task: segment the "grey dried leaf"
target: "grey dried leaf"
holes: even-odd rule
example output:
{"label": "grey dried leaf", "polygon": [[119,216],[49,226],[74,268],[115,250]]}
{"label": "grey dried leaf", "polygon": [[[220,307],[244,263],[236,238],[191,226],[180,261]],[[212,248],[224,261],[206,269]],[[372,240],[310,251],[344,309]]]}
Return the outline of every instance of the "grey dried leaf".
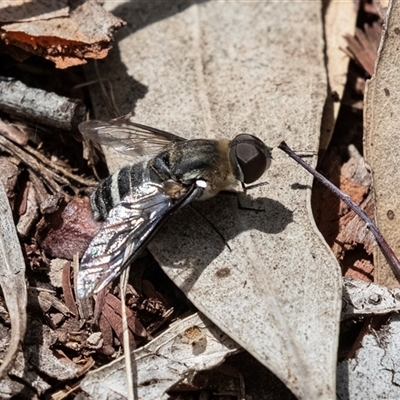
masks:
{"label": "grey dried leaf", "polygon": [[60,312],[65,316],[71,316],[72,314],[68,307],[66,305],[56,298],[55,294],[48,292],[49,291],[40,290],[40,288],[30,287],[28,295],[29,295],[29,304],[33,303],[40,308],[42,313],[48,313],[52,307],[53,308]]}
{"label": "grey dried leaf", "polygon": [[337,385],[337,396],[341,399],[400,399],[400,364],[398,355],[400,351],[400,314],[394,314],[385,326],[378,331],[372,330],[362,338],[361,348],[356,352],[356,357],[342,361],[338,366]]}
{"label": "grey dried leaf", "polygon": [[[381,233],[392,248],[397,250],[400,246],[400,232],[397,219],[400,214],[400,199],[398,187],[400,176],[398,165],[400,150],[400,142],[394,139],[398,136],[398,123],[397,118],[400,99],[400,82],[398,78],[398,66],[397,62],[400,12],[400,3],[396,1],[390,1],[388,7],[373,77],[367,82],[366,93],[364,101],[364,151],[365,157],[373,172],[375,203],[375,220]],[[399,281],[387,258],[380,249],[376,248],[374,252],[374,260],[375,264],[374,277],[375,282],[392,288],[399,287]]]}
{"label": "grey dried leaf", "polygon": [[17,230],[19,234],[23,237],[28,236],[34,226],[38,222],[39,216],[39,206],[37,201],[36,192],[32,182],[28,181],[26,187],[26,191],[27,193],[24,202],[25,202],[24,207],[25,209],[23,213],[20,217],[17,226]]}
{"label": "grey dried leaf", "polygon": [[19,345],[23,340],[26,327],[26,317],[27,294],[25,280],[25,262],[21,250],[20,245],[14,223],[13,217],[7,197],[2,183],[0,181],[0,263],[2,267],[0,269],[0,283],[7,306],[11,320],[11,326],[12,332],[8,351],[0,366],[0,379],[4,376],[11,367],[19,349]]}
{"label": "grey dried leaf", "polygon": [[342,320],[358,316],[363,316],[383,314],[398,311],[400,310],[400,289],[390,289],[384,286],[378,285],[371,282],[367,282],[350,278],[343,278],[343,297]]}
{"label": "grey dried leaf", "polygon": [[[135,364],[134,375],[134,381],[137,386],[137,394],[139,399],[167,399],[166,391],[174,385],[182,380],[193,376],[194,372],[209,369],[221,363],[229,355],[238,351],[239,346],[201,314],[195,314],[185,319],[178,321],[171,325],[168,330],[163,333],[146,345],[132,352],[131,357]],[[99,369],[88,374],[81,383],[81,388],[97,400],[104,400],[112,398],[126,398],[127,394],[124,357],[117,360]]]}
{"label": "grey dried leaf", "polygon": [[[32,343],[31,346],[26,346],[23,353],[19,353],[18,362],[9,374],[20,378],[24,377],[26,371],[30,371],[32,375],[38,379],[45,379],[44,375],[55,378],[59,381],[69,380],[75,378],[79,375],[80,368],[75,363],[57,358],[51,348],[56,338],[55,332],[38,320],[33,320],[27,333],[27,339]],[[34,384],[27,380],[28,387]]]}
{"label": "grey dried leaf", "polygon": [[53,19],[59,17],[67,17],[69,10],[68,0],[44,0],[31,2],[27,2],[24,0],[2,0],[0,7],[0,22],[5,23],[20,21],[32,21]]}
{"label": "grey dried leaf", "polygon": [[50,261],[50,268],[48,273],[50,281],[53,286],[57,288],[61,288],[62,286],[63,272],[64,265],[69,261],[65,259],[54,259]]}
{"label": "grey dried leaf", "polygon": [[[123,13],[129,24],[119,48],[123,58],[110,56],[89,79],[107,79],[113,89],[113,99],[120,115],[134,110],[136,122],[160,128],[189,139],[199,138],[210,139],[231,138],[243,131],[256,135],[271,147],[285,139],[297,150],[317,154],[321,128],[320,123],[327,92],[322,21],[319,2],[278,2],[260,1],[247,3],[208,1],[178,9],[174,2],[164,2],[161,14],[169,16],[145,25],[135,17],[138,10],[149,20],[155,15],[143,2],[134,7],[130,1],[121,6],[108,2],[108,7]],[[249,194],[258,211],[242,210],[234,196],[224,196],[199,203],[198,208],[213,221],[229,243],[232,252],[202,219],[187,209],[173,217],[173,221],[163,229],[149,246],[149,250],[174,282],[179,286],[196,307],[206,314],[224,331],[279,377],[299,399],[336,399],[335,389],[337,346],[341,304],[341,276],[337,263],[318,232],[311,214],[309,198],[312,179],[284,156],[274,151],[272,164],[267,177],[269,185],[255,189]],[[91,86],[96,116],[104,118],[108,113],[98,86]],[[120,168],[129,161],[109,152],[105,155],[110,172]],[[313,15],[313,24],[306,24],[298,15]],[[282,14],[291,22],[283,27],[281,19]],[[316,163],[316,156],[309,162]]]}
{"label": "grey dried leaf", "polygon": [[11,157],[8,157],[4,155],[0,157],[0,180],[4,186],[5,191],[8,198],[10,202],[11,208],[14,209],[14,205],[16,194],[15,187],[19,176],[20,170],[16,164]]}

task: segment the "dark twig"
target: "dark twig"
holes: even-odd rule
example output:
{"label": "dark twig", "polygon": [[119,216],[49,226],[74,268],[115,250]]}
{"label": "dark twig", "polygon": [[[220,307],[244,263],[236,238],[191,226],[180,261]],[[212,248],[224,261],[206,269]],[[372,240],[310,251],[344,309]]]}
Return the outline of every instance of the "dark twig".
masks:
{"label": "dark twig", "polygon": [[366,223],[367,228],[371,231],[383,252],[390,261],[394,272],[398,279],[400,279],[400,262],[394,252],[373,222],[361,209],[358,205],[353,202],[349,196],[344,193],[322,175],[304,161],[290,149],[283,140],[278,147],[286,153],[303,167],[337,196]]}

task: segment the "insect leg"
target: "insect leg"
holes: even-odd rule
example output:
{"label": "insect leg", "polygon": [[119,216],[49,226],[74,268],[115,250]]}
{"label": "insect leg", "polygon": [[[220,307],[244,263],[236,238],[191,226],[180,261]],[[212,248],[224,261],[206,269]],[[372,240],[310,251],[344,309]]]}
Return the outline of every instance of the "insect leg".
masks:
{"label": "insect leg", "polygon": [[191,207],[193,211],[194,211],[207,222],[214,231],[222,240],[229,250],[229,251],[233,251],[232,250],[229,244],[223,235],[213,223],[210,219],[209,219],[202,213],[198,210],[196,208],[193,204],[190,204]]}

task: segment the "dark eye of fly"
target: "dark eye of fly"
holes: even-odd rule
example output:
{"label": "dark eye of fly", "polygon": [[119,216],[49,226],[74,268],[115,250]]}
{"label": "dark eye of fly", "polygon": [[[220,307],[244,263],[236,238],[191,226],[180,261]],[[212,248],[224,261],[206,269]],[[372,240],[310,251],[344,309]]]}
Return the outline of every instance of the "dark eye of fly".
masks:
{"label": "dark eye of fly", "polygon": [[243,183],[251,183],[259,179],[265,171],[270,166],[271,158],[270,149],[259,139],[253,135],[245,134],[240,134],[232,141],[231,156],[235,159],[243,177]]}

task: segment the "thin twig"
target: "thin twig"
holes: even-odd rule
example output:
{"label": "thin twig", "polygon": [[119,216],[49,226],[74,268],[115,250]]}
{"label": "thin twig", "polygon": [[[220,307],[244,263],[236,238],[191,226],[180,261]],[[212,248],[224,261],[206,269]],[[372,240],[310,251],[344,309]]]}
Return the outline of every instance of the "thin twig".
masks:
{"label": "thin twig", "polygon": [[89,186],[96,186],[97,182],[91,179],[84,178],[78,175],[72,173],[67,169],[55,163],[50,160],[44,155],[38,151],[28,145],[27,144],[24,148],[28,153],[35,157],[46,166],[50,169],[52,169],[59,173],[60,175],[64,175],[68,180],[76,183],[80,185]]}
{"label": "thin twig", "polygon": [[69,182],[56,174],[55,172],[47,168],[43,168],[43,166],[38,162],[36,158],[32,156],[28,153],[12,142],[4,137],[0,135],[0,149],[10,154],[21,161],[26,165],[40,177],[47,187],[52,193],[57,193],[62,191],[62,186],[59,185],[65,185],[69,184]]}
{"label": "thin twig", "polygon": [[[109,111],[111,115],[117,116],[122,115],[120,114],[122,113],[118,112],[118,108],[114,100],[112,86],[109,80],[104,80],[101,76],[98,65],[97,60],[95,60],[94,64],[95,68],[95,72],[98,78],[98,82],[100,86],[102,95],[104,101],[107,106],[107,110]],[[105,84],[105,82],[109,83],[111,96],[109,94],[106,89]]]}
{"label": "thin twig", "polygon": [[39,176],[40,176],[52,193],[57,193],[62,191],[62,186],[73,186],[73,183],[86,186],[92,187],[96,185],[95,181],[91,179],[83,178],[52,162],[41,153],[28,145],[21,147],[4,137],[0,135],[0,149],[4,150],[18,159],[34,171]]}
{"label": "thin twig", "polygon": [[386,257],[390,260],[393,270],[398,279],[400,279],[400,262],[394,252],[373,222],[361,209],[358,205],[354,203],[348,195],[344,193],[321,174],[305,162],[287,146],[287,145],[283,140],[278,147],[286,153],[297,162],[337,196],[352,210],[366,223],[367,228],[371,231]]}
{"label": "thin twig", "polygon": [[127,400],[135,400],[134,395],[134,389],[132,368],[131,359],[131,351],[129,341],[129,332],[126,311],[126,305],[125,301],[126,291],[130,268],[126,268],[122,273],[120,279],[121,305],[121,310],[123,333],[123,345],[124,349],[125,365],[127,384]]}

